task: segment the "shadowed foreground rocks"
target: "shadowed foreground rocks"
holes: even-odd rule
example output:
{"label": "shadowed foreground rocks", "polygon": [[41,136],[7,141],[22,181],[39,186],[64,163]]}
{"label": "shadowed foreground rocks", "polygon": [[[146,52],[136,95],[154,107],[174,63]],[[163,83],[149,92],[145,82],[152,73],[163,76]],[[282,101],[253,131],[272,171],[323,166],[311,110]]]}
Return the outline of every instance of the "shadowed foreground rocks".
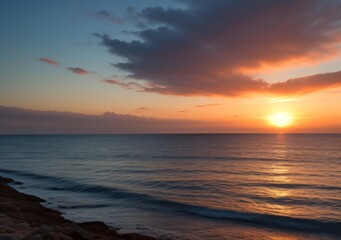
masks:
{"label": "shadowed foreground rocks", "polygon": [[37,197],[21,193],[7,185],[8,183],[21,184],[9,178],[0,177],[0,240],[14,240],[18,239],[31,240],[90,240],[101,239],[124,240],[155,240],[155,238],[134,233],[124,234],[119,234],[113,229],[102,222],[97,221],[93,222],[77,223],[63,218],[60,212],[47,208],[41,205],[44,200]]}

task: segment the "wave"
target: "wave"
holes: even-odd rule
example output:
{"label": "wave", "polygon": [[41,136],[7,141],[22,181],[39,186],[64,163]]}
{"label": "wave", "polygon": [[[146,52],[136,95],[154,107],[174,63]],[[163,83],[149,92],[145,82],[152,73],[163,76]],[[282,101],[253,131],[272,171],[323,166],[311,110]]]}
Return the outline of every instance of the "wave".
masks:
{"label": "wave", "polygon": [[309,184],[291,183],[242,183],[240,184],[244,186],[269,187],[281,188],[290,189],[315,189],[332,190],[336,190],[340,191],[341,189],[341,187],[335,186],[317,185],[313,184]]}
{"label": "wave", "polygon": [[[162,207],[162,209],[169,209],[173,211],[181,212],[207,218],[229,220],[235,220],[270,226],[289,228],[299,230],[315,232],[322,232],[336,234],[341,234],[341,222],[337,221],[324,221],[318,220],[266,214],[239,211],[224,209],[219,209],[183,203],[149,195],[144,193],[132,192],[125,189],[81,183],[57,177],[35,174],[22,171],[17,171],[5,169],[0,169],[1,172],[5,172],[23,176],[32,177],[38,179],[44,179],[54,185],[52,186],[47,183],[46,190],[63,191],[67,191],[83,193],[100,194],[105,197],[112,198],[125,198],[134,201],[148,203]],[[110,207],[106,205],[97,204],[99,205],[81,205],[67,206],[61,205],[60,208],[66,208]]]}
{"label": "wave", "polygon": [[146,194],[127,191],[122,189],[91,185],[82,184],[76,186],[76,185],[64,188],[53,188],[56,190],[68,190],[91,193],[102,194],[107,197],[120,198],[128,198],[132,200],[142,201],[160,206],[163,208],[171,209],[175,211],[186,213],[208,218],[245,221],[263,225],[269,225],[277,227],[283,227],[307,231],[332,233],[334,234],[341,233],[341,222],[325,222],[313,219],[295,218],[284,216],[235,211],[233,210],[225,210],[205,207],[178,202],[157,197]]}
{"label": "wave", "polygon": [[294,159],[274,158],[276,159],[270,158],[250,157],[229,156],[212,156],[208,155],[204,156],[198,155],[140,155],[129,155],[129,158],[139,158],[158,159],[170,159],[189,160],[193,159],[202,160],[218,160],[227,161],[225,160],[234,161],[255,161],[274,162],[272,161],[281,162],[311,162],[308,160],[299,159]]}
{"label": "wave", "polygon": [[81,184],[68,187],[60,188],[54,188],[54,190],[70,190],[79,192],[83,192],[101,194],[105,195],[106,197],[121,198],[128,198],[132,200],[143,201],[147,203],[155,204],[164,208],[170,209],[203,217],[217,219],[236,220],[250,222],[258,224],[275,226],[276,227],[283,227],[307,231],[332,233],[334,234],[341,233],[341,222],[325,222],[313,219],[295,218],[284,216],[235,211],[233,210],[225,210],[187,204],[165,199],[141,193],[132,192],[125,190],[116,188],[82,184]]}
{"label": "wave", "polygon": [[296,218],[291,217],[274,215],[254,213],[244,212],[229,210],[225,210],[196,206],[190,206],[187,211],[194,214],[206,217],[218,219],[224,219],[245,221],[265,225],[269,225],[273,226],[290,228],[298,230],[310,231],[315,232],[321,232],[337,234],[341,234],[341,222],[333,222],[331,221],[327,222],[312,219]]}
{"label": "wave", "polygon": [[64,183],[66,184],[70,182],[71,181],[65,180],[67,179],[52,176],[37,174],[24,171],[20,171],[7,169],[0,169],[0,172],[8,173],[10,174],[14,174],[20,176],[32,178],[38,180],[43,180],[52,182],[57,183]]}
{"label": "wave", "polygon": [[[154,160],[152,159],[158,160],[162,159],[179,160],[208,160],[227,161],[225,160],[234,161],[257,161],[274,162],[272,161],[281,162],[311,162],[310,160],[298,159],[276,158],[252,157],[228,156],[206,155],[168,155],[170,154],[164,155],[141,154],[135,154],[131,153],[129,154],[123,154],[101,155],[97,155],[95,156],[99,159],[105,158],[124,159],[145,159]],[[79,157],[79,159],[83,159],[85,157],[81,156],[83,157]],[[73,160],[76,156],[72,156]]]}
{"label": "wave", "polygon": [[75,209],[88,208],[86,209],[93,208],[103,208],[113,206],[109,204],[82,204],[68,205],[64,205],[60,204],[62,205],[57,205],[58,208],[63,209]]}
{"label": "wave", "polygon": [[82,183],[78,183],[75,181],[62,178],[58,177],[43,175],[22,171],[18,171],[6,169],[0,169],[0,172],[3,172],[13,174],[20,176],[28,177],[33,178],[37,180],[45,180],[44,185],[44,189],[47,190],[62,191],[66,191],[84,193],[101,194],[106,197],[121,198],[128,198],[133,199],[148,200],[146,201],[152,200],[153,197],[147,194],[128,191],[129,190],[118,188],[105,186],[97,185]]}

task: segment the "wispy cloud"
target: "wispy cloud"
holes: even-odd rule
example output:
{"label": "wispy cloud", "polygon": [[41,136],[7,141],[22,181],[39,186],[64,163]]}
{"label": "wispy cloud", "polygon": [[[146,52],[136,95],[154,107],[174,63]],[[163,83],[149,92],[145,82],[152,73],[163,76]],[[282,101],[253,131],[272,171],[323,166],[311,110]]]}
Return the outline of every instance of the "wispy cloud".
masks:
{"label": "wispy cloud", "polygon": [[124,23],[124,19],[121,17],[116,16],[116,14],[114,13],[112,13],[106,10],[99,10],[101,11],[93,12],[88,12],[87,15],[91,17],[96,17],[94,18],[102,19],[108,21],[113,24],[120,24]]}
{"label": "wispy cloud", "polygon": [[316,75],[302,77],[298,78],[290,79],[286,81],[272,84],[268,87],[268,91],[272,93],[287,95],[300,95],[328,88],[341,86],[341,71],[338,72],[318,74]]}
{"label": "wispy cloud", "polygon": [[56,66],[60,66],[60,64],[56,61],[53,60],[49,58],[44,57],[42,58],[37,59],[48,64]]}
{"label": "wispy cloud", "polygon": [[211,103],[213,104],[209,104],[199,105],[195,106],[196,108],[211,107],[215,106],[224,105],[224,103]]}
{"label": "wispy cloud", "polygon": [[276,99],[266,99],[258,101],[251,102],[254,104],[267,104],[276,103],[291,102],[300,101],[303,99],[301,98],[284,98],[280,99],[274,98]]}
{"label": "wispy cloud", "polygon": [[127,89],[132,89],[140,91],[142,91],[146,88],[142,85],[134,82],[128,82],[126,83],[118,80],[112,79],[105,79],[101,81],[108,84],[117,85],[123,87]]}
{"label": "wispy cloud", "polygon": [[[90,71],[84,69],[79,67],[66,67],[66,69],[76,74],[82,75],[86,75],[90,73]],[[60,64],[56,61],[53,60],[49,58],[43,57],[45,58],[39,58],[38,60],[48,64],[56,66],[60,66]],[[92,73],[96,74],[95,72]]]}
{"label": "wispy cloud", "polygon": [[79,67],[68,67],[66,68],[76,74],[82,75],[86,75],[90,73],[89,71]]}
{"label": "wispy cloud", "polygon": [[227,116],[227,118],[239,118],[241,116],[239,115],[231,115]]}
{"label": "wispy cloud", "polygon": [[79,42],[72,42],[71,44],[75,45],[76,46],[86,45],[89,46],[93,44],[91,41],[87,41],[83,42],[77,41]]}

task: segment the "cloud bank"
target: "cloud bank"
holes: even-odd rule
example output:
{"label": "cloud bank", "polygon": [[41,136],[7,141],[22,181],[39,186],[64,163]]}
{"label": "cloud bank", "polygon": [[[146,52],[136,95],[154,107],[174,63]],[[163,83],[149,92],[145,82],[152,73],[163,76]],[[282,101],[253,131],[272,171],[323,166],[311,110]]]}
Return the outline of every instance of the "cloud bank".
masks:
{"label": "cloud bank", "polygon": [[155,133],[192,132],[205,131],[205,127],[207,127],[207,123],[199,121],[170,119],[169,120],[143,117],[132,115],[124,115],[111,112],[107,112],[101,115],[91,115],[68,112],[48,111],[42,111],[11,107],[6,107],[0,106],[0,134],[42,134],[87,133]]}
{"label": "cloud bank", "polygon": [[[103,134],[126,133],[243,133],[276,132],[278,129],[271,129],[267,126],[255,126],[251,127],[249,123],[237,124],[230,118],[239,118],[239,115],[235,115],[227,116],[228,121],[220,122],[211,122],[191,120],[165,119],[150,118],[133,115],[118,114],[111,112],[107,112],[100,115],[91,115],[68,112],[48,111],[43,111],[20,108],[0,106],[0,135],[3,134]],[[341,117],[336,115],[335,120],[318,126],[311,126],[303,128],[291,128],[290,132],[333,132],[331,133],[341,132],[341,128],[339,118]],[[178,111],[182,113],[187,111]]]}
{"label": "cloud bank", "polygon": [[101,40],[102,45],[106,47],[112,54],[123,57],[126,61],[112,64],[116,67],[129,73],[130,78],[147,81],[147,83],[132,87],[130,83],[104,81],[108,83],[117,84],[127,88],[132,88],[143,91],[177,95],[213,95],[236,96],[254,93],[291,94],[304,94],[322,89],[341,85],[340,72],[338,72],[287,80],[281,83],[272,84],[262,79],[255,79],[248,73],[267,66],[279,66],[283,64],[316,62],[334,56],[339,53],[341,42],[341,1],[335,0],[322,1],[316,0],[289,1],[275,0],[262,0],[258,1],[248,0],[239,1],[217,0],[213,1],[199,0],[183,0],[187,8],[175,8],[149,7],[136,14],[147,26],[136,33],[138,38],[132,41],[126,41],[111,38],[108,34],[96,34]]}

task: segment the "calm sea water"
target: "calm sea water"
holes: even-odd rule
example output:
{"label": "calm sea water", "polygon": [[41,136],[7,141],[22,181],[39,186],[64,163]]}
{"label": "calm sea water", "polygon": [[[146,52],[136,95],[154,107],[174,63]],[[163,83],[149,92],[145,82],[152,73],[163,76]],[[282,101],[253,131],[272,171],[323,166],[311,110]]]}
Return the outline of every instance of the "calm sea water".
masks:
{"label": "calm sea water", "polygon": [[25,136],[0,136],[0,175],[14,178],[25,183],[14,187],[24,192],[37,195],[47,200],[46,205],[64,213],[65,217],[78,221],[100,220],[120,228],[120,232],[138,232],[168,239],[341,239],[341,134],[282,134],[276,135],[200,134],[198,135],[47,135]]}

